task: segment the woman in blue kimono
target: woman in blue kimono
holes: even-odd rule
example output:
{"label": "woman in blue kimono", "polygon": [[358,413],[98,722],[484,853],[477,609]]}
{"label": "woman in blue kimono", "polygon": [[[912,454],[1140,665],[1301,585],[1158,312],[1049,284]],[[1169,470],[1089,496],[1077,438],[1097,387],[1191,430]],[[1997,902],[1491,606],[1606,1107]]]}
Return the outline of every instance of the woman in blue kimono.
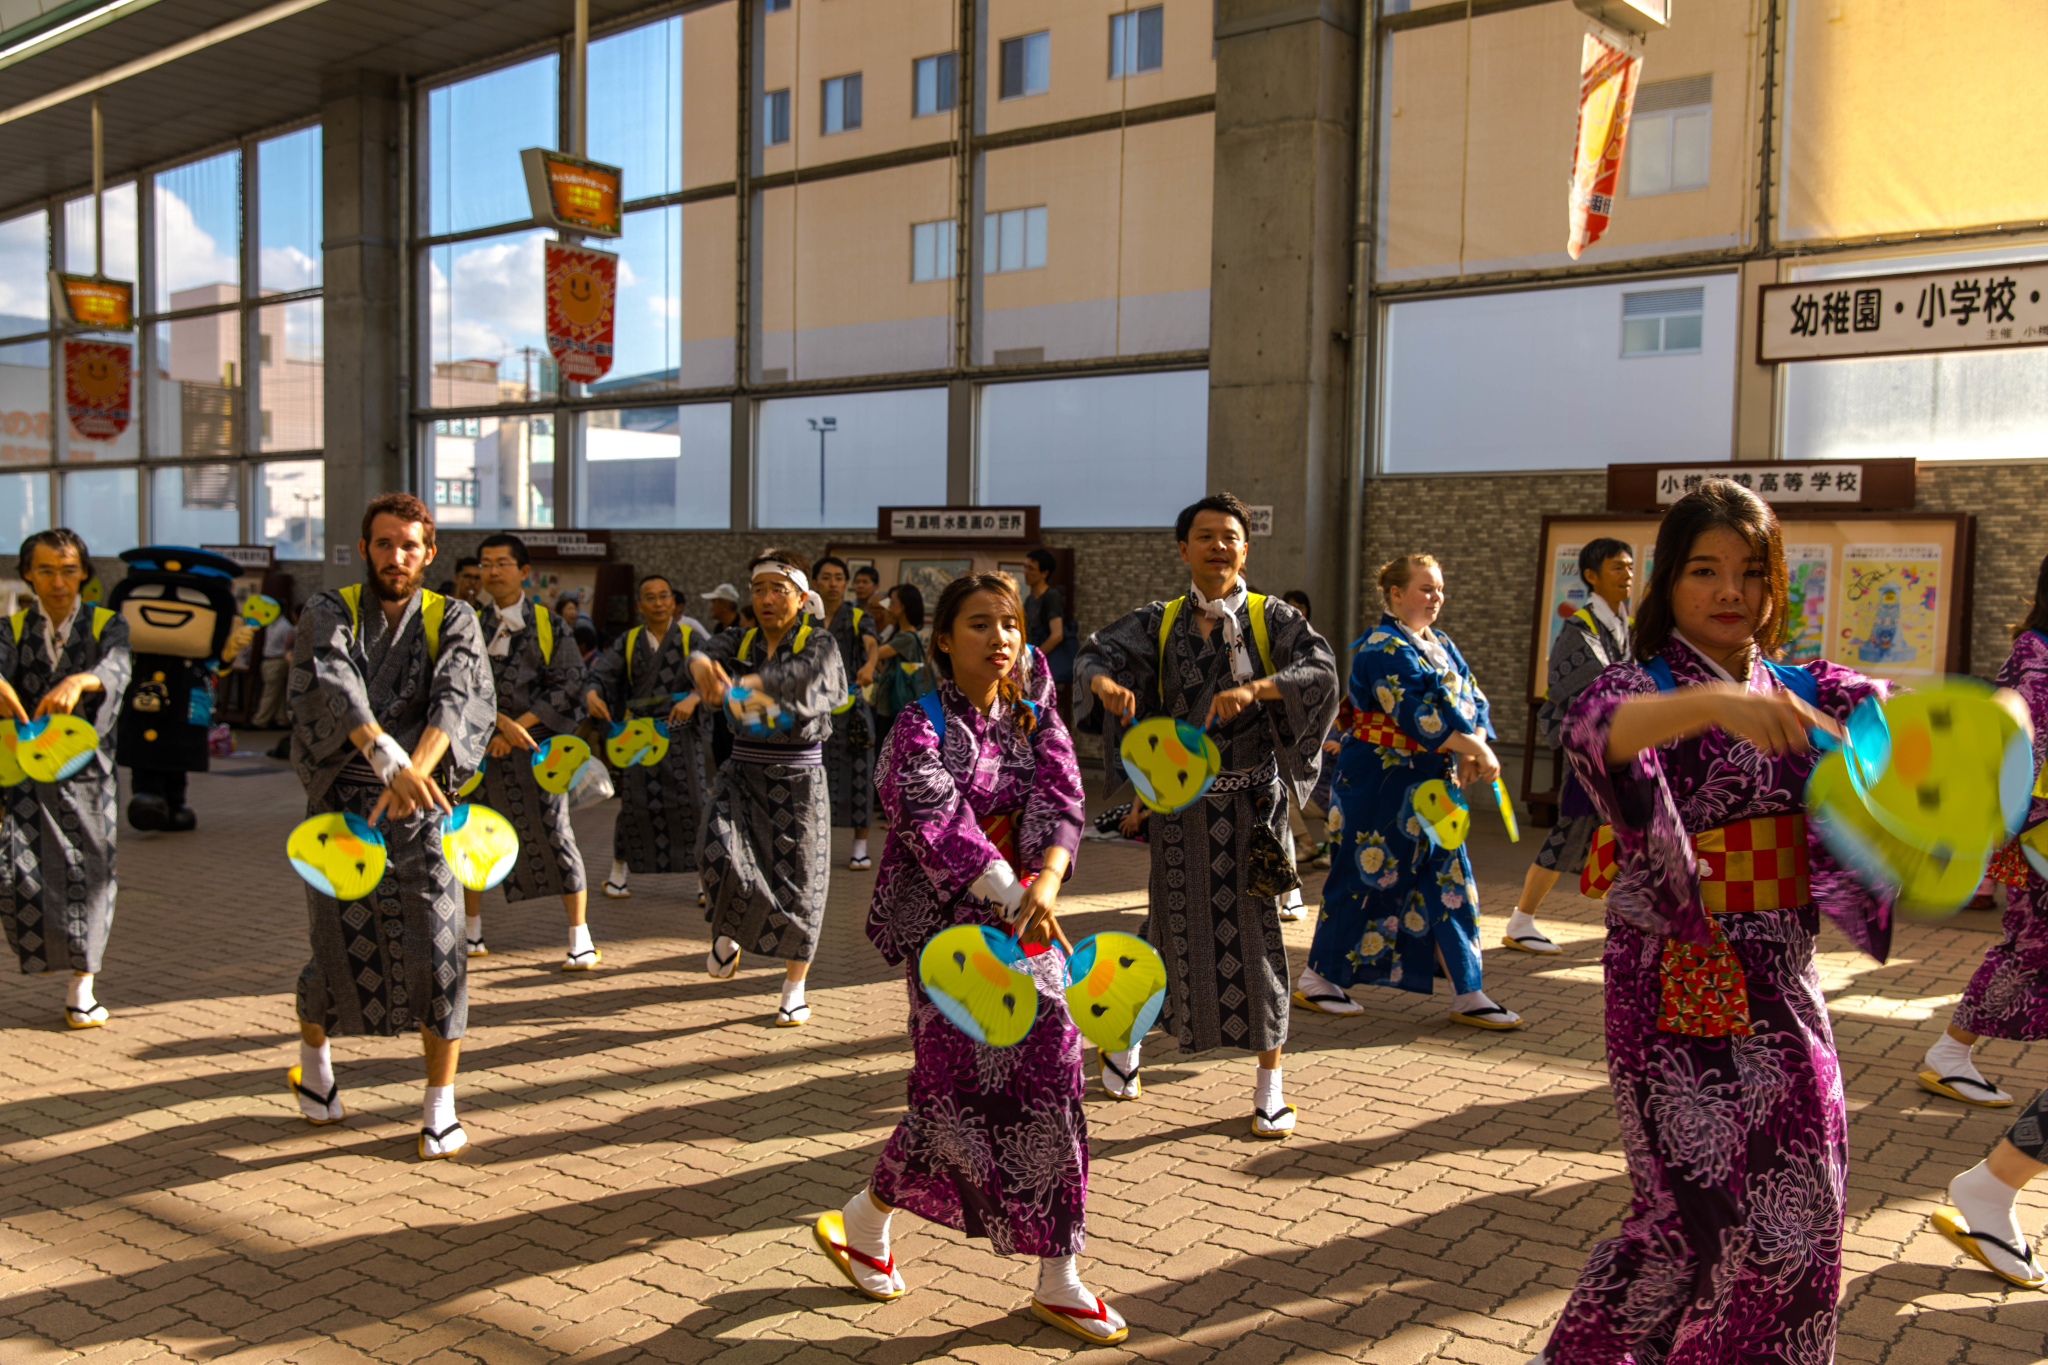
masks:
{"label": "woman in blue kimono", "polygon": [[1484,1029],[1518,1029],[1521,1017],[1491,1000],[1483,991],[1476,889],[1461,836],[1447,849],[1432,838],[1424,820],[1450,813],[1449,791],[1457,784],[1483,787],[1499,776],[1487,701],[1452,641],[1432,628],[1444,600],[1443,576],[1433,556],[1414,554],[1389,562],[1378,577],[1387,610],[1356,653],[1349,682],[1350,724],[1337,755],[1334,796],[1342,817],[1313,945],[1293,998],[1299,1006],[1337,1015],[1362,1012],[1345,991],[1354,984],[1383,985],[1428,994],[1440,972],[1450,982],[1452,1021]]}

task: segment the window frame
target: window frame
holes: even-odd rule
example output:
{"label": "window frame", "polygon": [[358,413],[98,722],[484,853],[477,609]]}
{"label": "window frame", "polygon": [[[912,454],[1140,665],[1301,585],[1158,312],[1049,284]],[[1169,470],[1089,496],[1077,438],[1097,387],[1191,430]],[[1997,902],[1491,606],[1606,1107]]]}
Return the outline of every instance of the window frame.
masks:
{"label": "window frame", "polygon": [[[1709,188],[1712,174],[1712,105],[1710,101],[1661,109],[1632,115],[1627,154],[1629,164],[1625,169],[1626,197],[1630,199],[1649,198],[1672,194],[1697,192]],[[1706,120],[1705,150],[1703,160],[1706,175],[1696,184],[1679,184],[1676,173],[1677,126],[1679,117],[1702,115]],[[1636,151],[1652,124],[1662,124],[1666,182],[1663,188],[1637,190],[1635,186]]]}
{"label": "window frame", "polygon": [[[861,130],[863,123],[863,73],[857,71],[821,80],[820,136],[833,136]],[[839,126],[832,126],[835,98],[837,102]]]}
{"label": "window frame", "polygon": [[[999,103],[1028,98],[1050,93],[1050,28],[1036,30],[999,40],[997,46]],[[1044,83],[1035,89],[1031,87],[1032,45],[1037,42],[1044,55]],[[1018,55],[1017,89],[1010,89],[1011,62],[1010,55],[1014,50]]]}
{"label": "window frame", "polygon": [[[953,112],[958,107],[958,49],[914,58],[912,62],[912,119],[932,117]],[[934,104],[929,108],[922,107],[922,71],[927,63],[932,64],[934,75]]]}
{"label": "window frame", "polygon": [[[1163,3],[1109,14],[1109,80],[1121,80],[1131,76],[1149,74],[1163,70],[1164,47],[1163,32],[1165,7]],[[1144,65],[1146,38],[1144,31],[1148,18],[1154,26],[1152,64]],[[1134,53],[1131,64],[1124,65],[1124,56]]]}

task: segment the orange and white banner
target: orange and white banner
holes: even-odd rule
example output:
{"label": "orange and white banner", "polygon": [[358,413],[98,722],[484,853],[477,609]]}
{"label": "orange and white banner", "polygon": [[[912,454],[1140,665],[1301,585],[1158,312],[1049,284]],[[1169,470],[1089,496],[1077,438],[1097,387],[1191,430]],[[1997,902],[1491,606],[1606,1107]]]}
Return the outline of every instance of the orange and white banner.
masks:
{"label": "orange and white banner", "polygon": [[552,241],[545,243],[544,290],[546,340],[563,379],[587,384],[602,377],[612,366],[618,255]]}
{"label": "orange and white banner", "polygon": [[83,438],[99,441],[113,441],[125,431],[131,418],[132,348],[128,343],[68,339],[63,342],[63,371],[66,408],[73,430]]}
{"label": "orange and white banner", "polygon": [[1568,205],[1570,225],[1567,249],[1573,260],[1603,235],[1610,221],[1632,105],[1642,65],[1641,53],[1629,49],[1621,38],[1595,26],[1588,31],[1583,41],[1577,133]]}

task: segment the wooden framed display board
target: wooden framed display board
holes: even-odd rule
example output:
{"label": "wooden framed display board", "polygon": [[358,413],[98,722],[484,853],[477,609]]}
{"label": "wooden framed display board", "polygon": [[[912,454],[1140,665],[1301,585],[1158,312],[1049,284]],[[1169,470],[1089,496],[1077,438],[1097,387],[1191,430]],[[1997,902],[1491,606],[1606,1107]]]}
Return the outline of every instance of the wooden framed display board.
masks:
{"label": "wooden framed display board", "polygon": [[[1780,515],[1786,554],[1792,631],[1782,658],[1793,665],[1824,658],[1868,675],[1909,680],[1968,670],[1974,519],[1969,513],[1864,513],[1786,512]],[[1529,743],[1525,752],[1522,796],[1535,807],[1551,804],[1555,793],[1530,791],[1537,738],[1535,715],[1544,691],[1550,647],[1563,621],[1587,603],[1588,592],[1578,574],[1578,552],[1592,538],[1609,535],[1635,547],[1637,598],[1647,590],[1653,571],[1658,516],[1612,515],[1544,516],[1532,614]]]}

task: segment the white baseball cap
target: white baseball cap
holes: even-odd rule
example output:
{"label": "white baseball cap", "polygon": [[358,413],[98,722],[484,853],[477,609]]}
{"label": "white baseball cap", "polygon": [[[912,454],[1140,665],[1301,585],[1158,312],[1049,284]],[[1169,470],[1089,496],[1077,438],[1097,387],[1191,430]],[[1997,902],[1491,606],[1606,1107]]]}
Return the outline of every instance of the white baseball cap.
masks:
{"label": "white baseball cap", "polygon": [[705,601],[721,600],[734,605],[738,605],[741,599],[735,587],[729,583],[722,583],[710,591],[699,595]]}

